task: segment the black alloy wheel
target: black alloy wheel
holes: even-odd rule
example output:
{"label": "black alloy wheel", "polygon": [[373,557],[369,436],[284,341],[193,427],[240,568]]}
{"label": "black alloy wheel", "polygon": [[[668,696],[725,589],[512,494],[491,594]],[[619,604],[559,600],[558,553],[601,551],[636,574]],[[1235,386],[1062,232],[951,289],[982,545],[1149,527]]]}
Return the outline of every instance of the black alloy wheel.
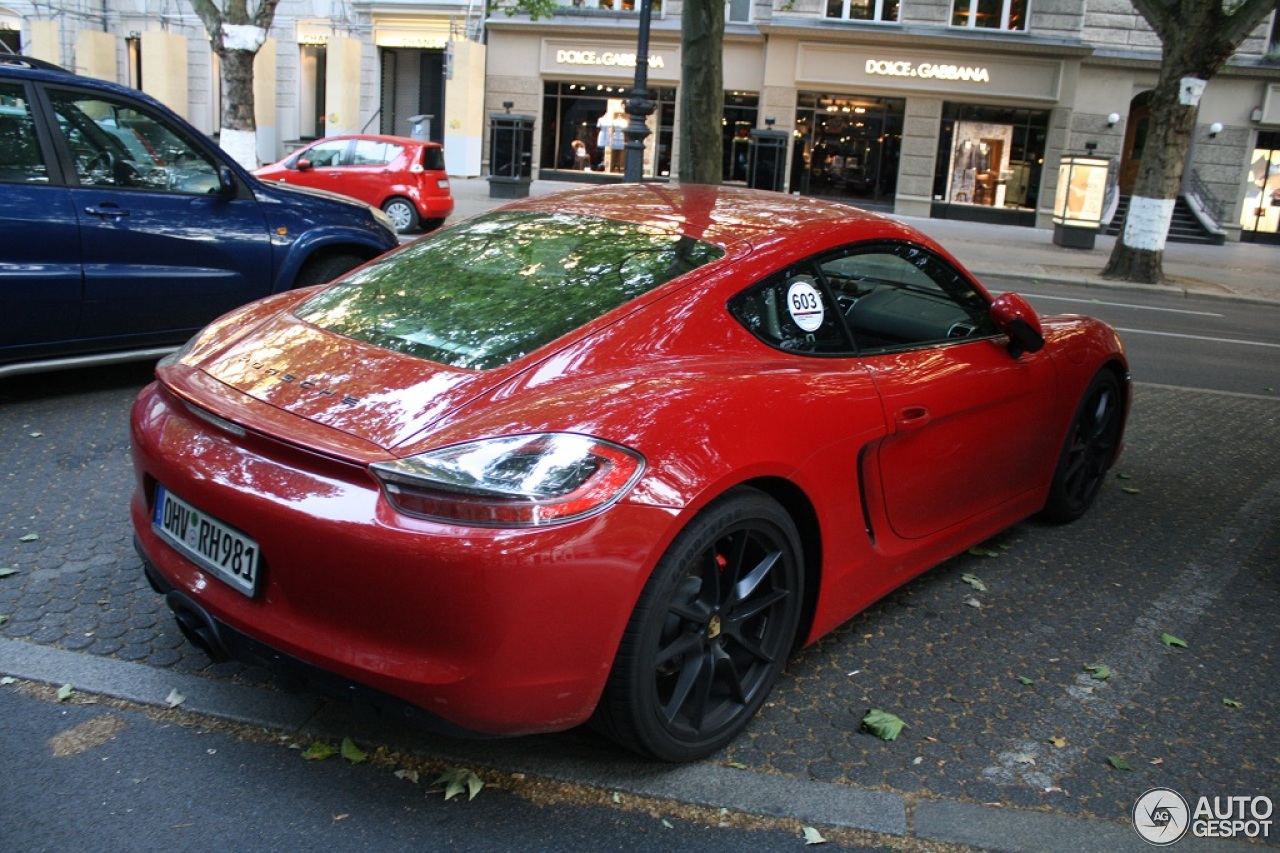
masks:
{"label": "black alloy wheel", "polygon": [[701,759],[730,743],[747,725],[769,693],[793,648],[803,600],[801,550],[794,522],[780,505],[755,489],[737,488],[711,504],[676,538],[647,583],[626,630],[594,722],[607,736],[642,754],[673,762]]}
{"label": "black alloy wheel", "polygon": [[1093,379],[1083,395],[1072,424],[1055,473],[1044,515],[1053,520],[1067,522],[1076,520],[1085,513],[1096,497],[1116,452],[1122,429],[1123,403],[1119,380],[1111,370],[1103,369]]}

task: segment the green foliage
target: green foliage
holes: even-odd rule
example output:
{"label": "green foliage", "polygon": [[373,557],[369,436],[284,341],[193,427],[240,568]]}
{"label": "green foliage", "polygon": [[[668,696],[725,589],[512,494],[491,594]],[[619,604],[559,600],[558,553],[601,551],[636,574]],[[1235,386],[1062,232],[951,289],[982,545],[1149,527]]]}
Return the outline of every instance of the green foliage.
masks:
{"label": "green foliage", "polygon": [[1102,664],[1094,663],[1092,664],[1087,664],[1082,668],[1091,674],[1091,676],[1094,680],[1105,681],[1111,677],[1112,672],[1108,666]]}
{"label": "green foliage", "polygon": [[877,709],[870,709],[862,719],[862,729],[887,741],[895,740],[906,726],[905,722],[894,714]]}
{"label": "green foliage", "polygon": [[484,782],[471,769],[454,767],[447,769],[433,782],[433,787],[444,785],[444,798],[448,800],[464,791],[468,792],[468,800],[473,799],[484,786]]}
{"label": "green foliage", "polygon": [[489,5],[487,11],[492,11],[501,7],[508,17],[523,14],[529,15],[531,20],[536,21],[542,18],[548,18],[553,16],[555,12],[561,6],[553,0],[513,0],[513,2],[507,3],[496,2]]}
{"label": "green foliage", "polygon": [[338,753],[338,750],[331,744],[319,741],[315,741],[301,754],[304,760],[318,761],[327,759]]}

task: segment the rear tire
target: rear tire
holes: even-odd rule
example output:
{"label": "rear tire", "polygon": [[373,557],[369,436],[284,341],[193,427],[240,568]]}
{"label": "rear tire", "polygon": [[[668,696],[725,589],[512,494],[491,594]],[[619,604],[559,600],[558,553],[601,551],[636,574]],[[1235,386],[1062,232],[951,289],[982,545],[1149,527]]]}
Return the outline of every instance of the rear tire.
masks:
{"label": "rear tire", "polygon": [[644,755],[676,763],[701,759],[724,747],[745,729],[773,687],[793,647],[803,602],[803,567],[798,533],[788,513],[771,498],[753,489],[739,487],[713,502],[678,535],[649,578],[631,617],[592,724],[617,743]]}
{"label": "rear tire", "polygon": [[1052,521],[1071,522],[1082,516],[1094,501],[1115,456],[1122,429],[1123,404],[1120,382],[1111,370],[1103,369],[1093,379],[1081,398],[1057,466],[1043,515]]}
{"label": "rear tire", "polygon": [[382,204],[382,209],[392,220],[398,233],[407,233],[417,229],[419,222],[419,216],[417,210],[411,201],[402,197],[393,197]]}
{"label": "rear tire", "polygon": [[333,254],[312,258],[305,262],[294,283],[294,287],[304,287],[326,283],[364,263],[364,259],[356,255],[350,254]]}

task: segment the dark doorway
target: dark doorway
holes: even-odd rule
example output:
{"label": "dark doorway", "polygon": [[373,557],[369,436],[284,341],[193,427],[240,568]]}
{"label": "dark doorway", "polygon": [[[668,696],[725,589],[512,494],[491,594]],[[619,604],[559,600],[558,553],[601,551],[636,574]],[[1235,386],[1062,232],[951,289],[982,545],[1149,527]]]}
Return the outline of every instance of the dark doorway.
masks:
{"label": "dark doorway", "polygon": [[382,82],[380,109],[380,133],[398,136],[411,136],[415,126],[408,120],[414,116],[425,115],[433,117],[422,125],[424,138],[438,142],[443,142],[444,105],[444,50],[383,48],[381,52]]}

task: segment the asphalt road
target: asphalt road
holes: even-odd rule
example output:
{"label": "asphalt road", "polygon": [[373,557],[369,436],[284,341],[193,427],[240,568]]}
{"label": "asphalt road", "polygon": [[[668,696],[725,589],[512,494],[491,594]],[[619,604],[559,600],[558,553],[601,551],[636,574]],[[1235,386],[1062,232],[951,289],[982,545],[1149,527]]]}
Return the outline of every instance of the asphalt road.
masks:
{"label": "asphalt road", "polygon": [[[1018,524],[979,553],[959,556],[887,597],[793,659],[771,700],[742,739],[701,765],[676,773],[634,761],[587,732],[500,742],[447,741],[365,724],[327,707],[327,730],[457,763],[580,779],[601,790],[643,793],[711,806],[734,804],[741,790],[758,790],[756,812],[810,819],[812,802],[862,791],[897,799],[911,839],[1018,849],[1082,849],[1079,832],[1095,826],[1142,846],[1128,824],[1133,801],[1149,787],[1168,786],[1187,796],[1280,796],[1280,757],[1274,745],[1280,698],[1273,686],[1280,656],[1280,475],[1275,308],[1207,300],[1134,299],[1126,291],[1079,306],[1125,328],[1137,384],[1125,458],[1090,513],[1074,525]],[[0,744],[9,769],[0,776],[0,849],[47,849],[64,846],[205,849],[237,832],[261,849],[282,849],[306,838],[343,849],[458,843],[489,849],[646,846],[656,840],[671,848],[803,846],[796,829],[734,831],[594,807],[534,808],[499,790],[484,791],[468,811],[432,801],[389,773],[335,763],[318,769],[278,745],[166,727],[132,712],[53,703],[20,695],[0,687]],[[7,650],[41,647],[168,677],[268,689],[261,673],[234,665],[211,666],[177,631],[161,602],[146,586],[131,547],[126,502],[132,485],[125,424],[129,403],[150,370],[136,366],[16,378],[0,383],[0,566],[18,570],[0,581],[0,670]],[[105,714],[123,718],[112,738],[70,760],[53,759],[50,739]],[[869,706],[892,711],[908,722],[903,736],[889,744],[858,731],[858,720]],[[1003,830],[1014,816],[1079,819],[1065,838],[1042,832],[1020,842]],[[1062,310],[1082,292],[1039,285],[1029,296],[1042,309]],[[1097,680],[1084,667],[1105,665],[1111,677]],[[193,821],[209,828],[191,843]],[[1162,632],[1186,644],[1165,646]]]}
{"label": "asphalt road", "polygon": [[1280,305],[1211,298],[1188,298],[1169,291],[1086,287],[1023,282],[999,277],[986,277],[983,282],[996,291],[1016,288],[1043,314],[1085,314],[1102,319],[1116,327],[1125,342],[1135,380],[1184,387],[1280,397]]}

